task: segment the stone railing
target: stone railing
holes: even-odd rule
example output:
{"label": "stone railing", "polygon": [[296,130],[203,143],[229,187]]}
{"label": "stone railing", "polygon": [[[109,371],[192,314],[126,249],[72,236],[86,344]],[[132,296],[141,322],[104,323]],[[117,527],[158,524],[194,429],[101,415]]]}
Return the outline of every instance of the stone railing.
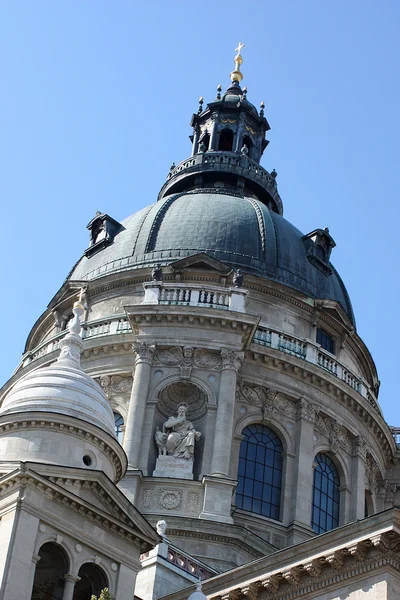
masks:
{"label": "stone railing", "polygon": [[398,450],[400,451],[400,427],[390,427],[391,432],[397,449]]}
{"label": "stone railing", "polygon": [[[335,357],[312,340],[299,338],[274,328],[258,327],[254,335],[253,343],[272,348],[313,364],[335,376],[364,397],[377,411],[381,412],[373,390],[363,378],[356,375]],[[150,282],[143,284],[145,291],[145,296],[142,304],[159,305],[195,306],[200,307],[245,312],[245,304],[247,291],[241,288],[207,287],[197,284],[166,284],[162,282]],[[111,317],[92,321],[83,324],[82,339],[91,339],[127,333],[132,333],[128,318],[123,315],[116,315]],[[23,367],[47,354],[59,349],[59,343],[66,333],[64,330],[25,354],[14,373]],[[400,442],[400,427],[398,433]]]}
{"label": "stone railing", "polygon": [[218,572],[214,570],[177,548],[170,543],[168,543],[167,561],[202,581],[211,577]]}
{"label": "stone railing", "polygon": [[187,174],[206,171],[225,172],[235,173],[253,181],[266,190],[275,203],[278,210],[279,214],[283,213],[282,202],[278,192],[276,179],[256,161],[234,152],[222,151],[207,151],[205,152],[200,152],[184,160],[170,170],[167,176],[167,179],[159,194],[159,198],[164,196],[174,183],[174,182]]}
{"label": "stone railing", "polygon": [[264,327],[259,327],[256,331],[253,338],[253,343],[272,348],[295,356],[305,361],[316,365],[340,379],[360,394],[379,412],[381,412],[374,393],[366,381],[352,372],[334,356],[322,348],[319,344],[308,339],[302,339],[275,329]]}
{"label": "stone railing", "polygon": [[[131,329],[129,321],[126,316],[120,315],[116,315],[107,319],[100,319],[82,324],[82,339],[88,339],[117,334],[131,333]],[[67,331],[65,330],[46,340],[32,350],[24,354],[19,364],[14,373],[23,367],[36,360],[58,349],[61,339],[66,335]]]}
{"label": "stone railing", "polygon": [[199,284],[179,284],[181,283],[168,284],[161,282],[148,282],[143,284],[145,291],[145,296],[142,302],[145,305],[173,305],[214,308],[241,312],[245,312],[245,306],[247,291],[241,288],[228,288],[216,286],[209,287]]}

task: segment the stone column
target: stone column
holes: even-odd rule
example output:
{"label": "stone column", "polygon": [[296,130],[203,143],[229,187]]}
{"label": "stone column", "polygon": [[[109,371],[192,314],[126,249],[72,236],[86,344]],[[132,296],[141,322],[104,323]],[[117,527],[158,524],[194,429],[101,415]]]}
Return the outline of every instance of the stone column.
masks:
{"label": "stone column", "polygon": [[81,578],[70,573],[65,575],[64,579],[65,581],[63,595],[62,600],[73,600],[74,591],[75,585],[80,579]]}
{"label": "stone column", "polygon": [[220,379],[218,402],[211,468],[211,475],[215,475],[225,477],[229,477],[229,472],[233,431],[236,390],[237,373],[240,368],[244,356],[244,352],[236,352],[221,348],[222,368]]}
{"label": "stone column", "polygon": [[150,382],[152,361],[155,348],[155,344],[141,343],[133,343],[133,350],[136,354],[135,369],[127,419],[123,446],[128,458],[128,469],[138,469],[140,447],[141,445],[141,436],[144,420],[145,411]]}
{"label": "stone column", "polygon": [[314,442],[314,426],[316,411],[314,406],[311,402],[304,398],[300,398],[298,405],[299,406],[296,426],[296,454],[294,459],[293,482],[291,493],[291,497],[287,498],[285,493],[285,500],[291,502],[291,522],[290,527],[291,531],[288,542],[292,544],[298,543],[307,539],[312,536],[311,519],[313,476]]}
{"label": "stone column", "polygon": [[353,447],[351,467],[351,503],[349,512],[350,520],[351,521],[359,520],[365,518],[365,478],[367,446],[365,441],[360,435],[353,440]]}

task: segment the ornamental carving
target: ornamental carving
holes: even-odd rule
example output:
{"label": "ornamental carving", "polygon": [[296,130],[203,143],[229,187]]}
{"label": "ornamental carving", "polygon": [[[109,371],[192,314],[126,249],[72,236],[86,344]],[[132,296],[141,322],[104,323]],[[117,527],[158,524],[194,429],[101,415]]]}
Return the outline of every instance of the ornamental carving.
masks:
{"label": "ornamental carving", "polygon": [[184,380],[189,378],[193,367],[202,369],[213,370],[220,370],[222,361],[220,356],[201,348],[194,349],[193,347],[187,346],[183,347],[172,347],[168,349],[160,349],[156,351],[154,358],[153,364],[158,365],[163,365],[173,367],[180,367],[181,371],[181,375]]}
{"label": "ornamental carving", "polygon": [[379,482],[381,482],[381,475],[380,470],[375,460],[371,454],[367,454],[366,461],[365,469],[366,475],[369,485],[370,492],[373,494],[377,494],[379,486]]}
{"label": "ornamental carving", "polygon": [[340,447],[351,455],[353,446],[351,435],[347,429],[332,418],[324,415],[320,412],[318,412],[315,421],[315,429],[327,437],[329,442],[329,445],[332,451],[336,450]]}
{"label": "ornamental carving", "polygon": [[112,396],[124,393],[128,393],[132,390],[133,376],[107,375],[102,375],[98,380],[99,384],[103,389],[107,397],[109,400]]}
{"label": "ornamental carving", "polygon": [[378,497],[389,503],[394,503],[394,496],[397,490],[397,484],[387,479],[385,479],[380,481],[378,485],[377,493]]}
{"label": "ornamental carving", "polygon": [[200,510],[200,494],[197,492],[190,491],[187,493],[186,502],[186,510],[189,512],[197,514]]}
{"label": "ornamental carving", "polygon": [[245,402],[252,405],[260,406],[263,412],[264,420],[268,420],[270,414],[273,413],[279,412],[291,418],[295,418],[297,413],[296,403],[288,399],[285,395],[270,388],[266,388],[259,386],[251,387],[244,384],[243,380],[240,380],[237,387],[236,396],[237,401]]}
{"label": "ornamental carving", "polygon": [[298,411],[298,415],[297,413],[298,418],[303,418],[314,424],[317,412],[315,405],[312,402],[302,396],[299,400]]}
{"label": "ornamental carving", "polygon": [[358,456],[364,460],[365,461],[366,461],[368,448],[367,444],[365,440],[362,436],[357,436],[357,437],[353,439],[353,456]]}
{"label": "ornamental carving", "polygon": [[136,363],[141,362],[147,362],[152,363],[153,358],[156,348],[156,344],[148,344],[144,342],[135,343],[131,346],[133,350],[136,355]]}
{"label": "ornamental carving", "polygon": [[240,369],[242,362],[244,358],[244,352],[237,352],[222,347],[220,354],[222,362],[221,368],[222,370],[227,369],[232,369],[236,371],[236,373]]}
{"label": "ornamental carving", "polygon": [[182,490],[166,489],[161,489],[159,497],[159,503],[161,507],[167,510],[172,510],[176,509],[180,507],[182,503]]}

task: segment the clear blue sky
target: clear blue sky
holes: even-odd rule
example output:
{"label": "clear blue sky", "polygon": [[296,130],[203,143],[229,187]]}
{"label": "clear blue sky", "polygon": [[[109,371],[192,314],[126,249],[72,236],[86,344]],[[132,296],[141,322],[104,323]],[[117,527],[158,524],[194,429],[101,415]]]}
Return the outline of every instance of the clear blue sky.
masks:
{"label": "clear blue sky", "polygon": [[380,400],[389,423],[400,425],[398,406],[399,280],[399,113],[400,1],[357,0],[220,1],[158,0],[151,2],[128,0],[3,0],[0,4],[0,55],[2,90],[0,97],[0,194],[2,210],[1,247],[2,288],[0,313],[3,353],[0,365],[0,380],[5,382],[19,361],[28,332],[89,242],[86,225],[98,209],[119,220],[154,201],[172,161],[178,162],[190,154],[189,122],[200,95],[213,100],[218,83],[227,86],[238,40],[245,42],[243,71],[249,100],[257,104],[264,99],[272,132],[262,164],[269,170],[276,168],[286,217],[305,233],[327,225],[337,244],[331,259],[342,276],[352,299],[360,334],[371,350],[382,381]]}

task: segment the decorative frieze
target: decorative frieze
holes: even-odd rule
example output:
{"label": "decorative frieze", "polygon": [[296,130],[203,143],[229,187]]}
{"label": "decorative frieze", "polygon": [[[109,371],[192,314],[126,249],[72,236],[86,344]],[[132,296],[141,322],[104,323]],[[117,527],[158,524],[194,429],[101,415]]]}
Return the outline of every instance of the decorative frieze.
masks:
{"label": "decorative frieze", "polygon": [[244,384],[243,380],[240,380],[237,387],[236,394],[236,398],[238,402],[244,402],[253,405],[260,406],[262,409],[264,419],[268,420],[270,414],[273,413],[280,412],[286,416],[294,419],[296,417],[297,411],[296,403],[289,399],[283,394],[271,388],[266,388],[259,386],[251,387]]}
{"label": "decorative frieze", "polygon": [[348,454],[352,454],[353,446],[352,438],[350,432],[343,426],[339,424],[336,420],[331,417],[327,416],[320,412],[317,413],[315,421],[315,429],[327,437],[330,448],[334,453],[339,448],[345,450]]}
{"label": "decorative frieze", "polygon": [[202,498],[201,492],[183,487],[168,486],[170,487],[143,487],[140,494],[140,510],[147,512],[158,512],[162,513],[171,512],[176,512],[198,516],[201,510]]}
{"label": "decorative frieze", "polygon": [[168,349],[158,349],[155,354],[153,364],[159,366],[180,367],[182,378],[187,379],[190,377],[192,367],[207,370],[220,370],[222,365],[222,361],[219,355],[201,348],[195,348],[188,346],[183,347],[172,347]]}
{"label": "decorative frieze", "polygon": [[109,399],[116,395],[123,394],[130,394],[132,388],[133,378],[132,376],[120,375],[103,375],[96,379],[100,385],[103,389],[108,399]]}

